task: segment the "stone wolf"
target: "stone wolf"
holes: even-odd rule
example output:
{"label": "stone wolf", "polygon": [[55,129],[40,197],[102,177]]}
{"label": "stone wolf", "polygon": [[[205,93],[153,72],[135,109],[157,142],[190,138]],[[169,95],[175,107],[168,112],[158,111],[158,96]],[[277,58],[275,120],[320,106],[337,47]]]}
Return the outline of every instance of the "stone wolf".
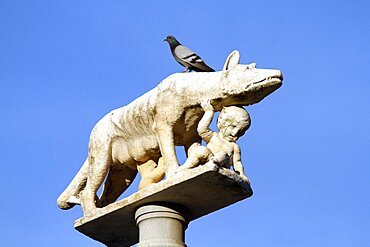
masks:
{"label": "stone wolf", "polygon": [[[58,206],[63,209],[68,209],[80,203],[85,215],[93,212],[97,207],[101,207],[113,202],[126,190],[139,171],[142,178],[141,187],[160,181],[165,175],[168,179],[175,173],[179,165],[174,146],[184,146],[187,151],[192,144],[202,142],[197,132],[197,126],[204,113],[201,107],[201,102],[209,100],[216,111],[220,111],[224,106],[237,105],[245,106],[257,103],[276,90],[282,85],[282,75],[279,70],[257,69],[255,64],[243,65],[239,64],[240,56],[239,51],[233,51],[227,58],[222,71],[214,72],[190,73],[178,73],[171,75],[165,79],[156,87],[138,98],[126,106],[113,110],[101,119],[93,129],[89,141],[88,156],[82,167],[70,184],[57,200]],[[105,185],[100,199],[95,195],[106,177]]]}

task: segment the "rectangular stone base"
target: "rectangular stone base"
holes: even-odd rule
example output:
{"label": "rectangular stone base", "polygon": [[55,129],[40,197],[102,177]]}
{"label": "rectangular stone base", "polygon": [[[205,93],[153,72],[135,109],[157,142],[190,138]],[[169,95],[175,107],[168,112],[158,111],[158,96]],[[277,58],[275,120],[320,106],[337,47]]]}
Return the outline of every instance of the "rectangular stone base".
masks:
{"label": "rectangular stone base", "polygon": [[111,247],[126,246],[131,246],[138,242],[139,233],[134,218],[135,212],[140,206],[152,203],[167,202],[178,204],[184,206],[187,210],[185,216],[189,222],[200,217],[232,204],[243,199],[250,197],[253,193],[250,185],[234,172],[228,169],[221,168],[212,162],[206,164],[177,174],[174,177],[161,181],[135,193],[128,197],[97,210],[95,214],[83,217],[75,221],[75,228],[82,233]]}

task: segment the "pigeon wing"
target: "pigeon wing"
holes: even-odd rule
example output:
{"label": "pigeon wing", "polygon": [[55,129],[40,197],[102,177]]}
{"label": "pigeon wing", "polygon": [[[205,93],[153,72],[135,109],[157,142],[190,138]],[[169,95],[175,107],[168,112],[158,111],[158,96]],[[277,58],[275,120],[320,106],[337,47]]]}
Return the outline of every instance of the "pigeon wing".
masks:
{"label": "pigeon wing", "polygon": [[210,72],[214,71],[213,69],[206,65],[199,55],[198,55],[193,51],[186,47],[182,45],[178,45],[174,50],[174,55],[176,60],[182,65],[187,68],[191,70],[194,70],[200,72],[206,71]]}
{"label": "pigeon wing", "polygon": [[198,61],[202,61],[200,57],[193,51],[186,47],[182,45],[178,45],[173,51],[175,59],[182,65],[188,68],[191,67],[194,62]]}

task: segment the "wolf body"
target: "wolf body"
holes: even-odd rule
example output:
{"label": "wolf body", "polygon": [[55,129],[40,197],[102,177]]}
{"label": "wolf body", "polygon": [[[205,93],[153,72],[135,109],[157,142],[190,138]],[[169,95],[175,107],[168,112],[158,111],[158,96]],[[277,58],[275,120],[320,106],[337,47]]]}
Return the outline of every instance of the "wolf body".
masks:
{"label": "wolf body", "polygon": [[[217,112],[225,106],[236,105],[246,106],[257,103],[280,87],[282,83],[282,75],[279,70],[257,69],[254,64],[246,65],[239,64],[240,57],[239,52],[235,51],[230,54],[225,63],[223,70],[218,72],[186,73],[179,73],[169,76],[156,87],[135,100],[126,106],[113,110],[101,119],[95,126],[92,131],[89,142],[88,157],[80,170],[67,188],[57,200],[59,208],[66,209],[80,203],[85,215],[93,212],[97,206],[104,206],[116,200],[132,182],[139,171],[144,187],[161,180],[166,173],[167,179],[175,173],[179,165],[174,146],[184,146],[186,151],[193,144],[202,141],[197,132],[198,124],[204,113],[200,105],[202,101],[209,100]],[[95,194],[106,178],[105,185],[100,200]]]}

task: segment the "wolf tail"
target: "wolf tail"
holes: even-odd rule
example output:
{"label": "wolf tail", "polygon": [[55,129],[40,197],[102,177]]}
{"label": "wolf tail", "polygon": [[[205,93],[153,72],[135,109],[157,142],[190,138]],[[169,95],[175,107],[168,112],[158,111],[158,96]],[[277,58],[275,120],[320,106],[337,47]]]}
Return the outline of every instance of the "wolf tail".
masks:
{"label": "wolf tail", "polygon": [[68,186],[60,196],[58,197],[57,202],[58,207],[65,210],[69,209],[73,207],[77,204],[80,204],[79,195],[81,191],[85,188],[87,179],[88,167],[89,162],[87,158],[84,163],[76,175]]}

